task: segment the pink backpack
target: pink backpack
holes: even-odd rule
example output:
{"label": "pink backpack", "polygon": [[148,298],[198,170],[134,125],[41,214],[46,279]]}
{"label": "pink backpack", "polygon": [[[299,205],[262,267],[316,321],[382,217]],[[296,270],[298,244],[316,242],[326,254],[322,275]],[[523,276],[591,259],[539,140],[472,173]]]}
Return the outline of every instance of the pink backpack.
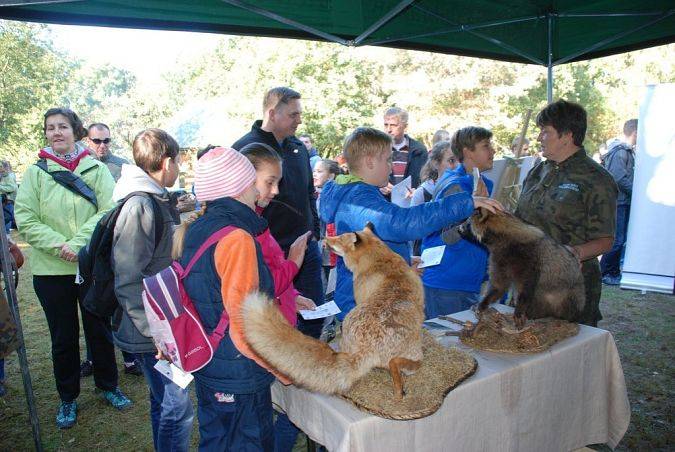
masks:
{"label": "pink backpack", "polygon": [[169,357],[174,364],[186,372],[193,372],[199,370],[210,362],[229,324],[229,317],[224,309],[216,327],[210,335],[206,334],[195,306],[184,289],[183,280],[204,252],[234,229],[234,226],[227,226],[215,232],[202,244],[184,270],[179,262],[175,261],[167,268],[151,277],[144,278],[142,298],[151,334],[156,344],[165,355]]}

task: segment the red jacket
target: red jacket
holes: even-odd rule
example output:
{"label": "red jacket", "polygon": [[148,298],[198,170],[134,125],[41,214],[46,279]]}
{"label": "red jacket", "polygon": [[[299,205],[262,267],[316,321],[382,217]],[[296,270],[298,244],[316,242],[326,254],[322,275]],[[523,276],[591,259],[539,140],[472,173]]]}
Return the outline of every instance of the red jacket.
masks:
{"label": "red jacket", "polygon": [[297,322],[297,315],[295,299],[300,294],[294,287],[292,282],[299,270],[295,263],[286,259],[281,247],[271,234],[269,228],[255,238],[261,247],[263,258],[273,277],[275,289],[275,297],[277,297],[280,303],[279,309],[291,325],[295,326]]}

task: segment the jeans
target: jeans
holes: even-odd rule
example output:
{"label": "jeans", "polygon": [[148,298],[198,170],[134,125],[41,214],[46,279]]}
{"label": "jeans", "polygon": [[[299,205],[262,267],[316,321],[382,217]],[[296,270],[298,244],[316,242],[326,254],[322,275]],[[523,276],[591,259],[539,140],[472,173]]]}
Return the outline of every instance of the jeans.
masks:
{"label": "jeans", "polygon": [[13,202],[8,200],[7,202],[3,204],[2,208],[3,208],[5,227],[6,233],[9,234],[11,228],[14,223],[14,206]]}
{"label": "jeans", "polygon": [[196,381],[200,438],[199,451],[240,451],[244,452],[263,451],[272,451],[274,443],[274,433],[272,423],[273,413],[271,397],[271,392],[269,386],[257,392],[249,394],[229,394],[217,391]]}
{"label": "jeans", "polygon": [[34,275],[33,280],[34,289],[47,318],[51,341],[53,368],[58,392],[62,401],[71,402],[78,397],[80,390],[80,366],[78,304],[82,317],[82,322],[86,339],[92,348],[94,383],[99,389],[110,391],[116,389],[118,382],[118,375],[112,343],[107,339],[106,330],[109,326],[105,321],[88,312],[79,302],[82,298],[84,289],[81,285],[75,284],[75,275],[64,275],[54,276]]}
{"label": "jeans", "polygon": [[140,353],[135,355],[139,361],[149,389],[150,409],[154,449],[159,452],[168,451],[176,452],[189,450],[193,419],[194,418],[192,402],[187,389],[182,389],[154,368],[157,361],[154,353]]}
{"label": "jeans", "polygon": [[[317,306],[324,303],[325,297],[322,280],[322,258],[317,241],[310,241],[307,248],[302,266],[294,281],[295,288],[304,296],[313,300]],[[274,428],[274,452],[291,451],[300,431],[289,419],[285,413],[279,413]],[[298,317],[298,330],[307,335],[318,339],[321,334],[324,319],[306,320]]]}
{"label": "jeans", "polygon": [[627,230],[630,213],[630,205],[617,205],[616,220],[616,228],[615,237],[612,248],[609,252],[603,255],[600,261],[602,276],[617,277],[621,275],[621,260],[625,247],[627,235]]}
{"label": "jeans", "polygon": [[470,309],[473,305],[479,301],[479,293],[440,289],[431,287],[424,285],[425,301],[425,318],[428,319],[436,318],[440,315],[447,315]]}

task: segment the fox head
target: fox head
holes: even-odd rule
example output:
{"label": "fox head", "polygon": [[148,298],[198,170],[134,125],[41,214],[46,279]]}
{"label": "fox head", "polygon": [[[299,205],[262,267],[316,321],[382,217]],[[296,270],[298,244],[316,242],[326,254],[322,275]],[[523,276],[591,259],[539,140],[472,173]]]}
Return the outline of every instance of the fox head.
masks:
{"label": "fox head", "polygon": [[374,233],[374,228],[372,223],[368,222],[363,230],[356,232],[345,233],[334,237],[326,237],[326,244],[335,253],[343,258],[346,265],[351,271],[363,255],[372,253],[376,248],[383,247],[388,250],[388,249]]}

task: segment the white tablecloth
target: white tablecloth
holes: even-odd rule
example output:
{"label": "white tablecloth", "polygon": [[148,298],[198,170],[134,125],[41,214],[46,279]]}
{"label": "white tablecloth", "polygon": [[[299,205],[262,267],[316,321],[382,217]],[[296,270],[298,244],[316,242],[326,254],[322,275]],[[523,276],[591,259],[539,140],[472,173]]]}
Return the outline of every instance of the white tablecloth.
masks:
{"label": "white tablecloth", "polygon": [[[614,340],[609,332],[596,328],[581,326],[579,334],[557,344],[547,352],[531,355],[511,355],[477,351],[461,345],[456,337],[443,337],[440,342],[447,346],[455,345],[473,354],[478,362],[478,370],[474,375],[448,394],[441,408],[430,417],[409,421],[388,420],[360,411],[348,402],[335,397],[312,393],[292,386],[285,387],[276,381],[272,388],[273,402],[288,413],[289,418],[315,441],[326,446],[331,451],[569,451],[591,444],[606,443],[614,448],[626,432],[631,417],[622,368]],[[452,316],[461,319],[474,319],[473,313],[466,311]]]}

